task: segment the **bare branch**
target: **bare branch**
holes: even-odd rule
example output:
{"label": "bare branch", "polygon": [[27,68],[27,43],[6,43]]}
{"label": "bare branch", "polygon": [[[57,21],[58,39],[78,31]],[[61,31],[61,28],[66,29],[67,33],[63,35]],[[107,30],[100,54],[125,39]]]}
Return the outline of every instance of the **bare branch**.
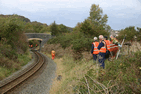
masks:
{"label": "bare branch", "polygon": [[87,84],[88,89],[88,93],[91,94],[89,89],[89,85],[85,76],[84,77]]}

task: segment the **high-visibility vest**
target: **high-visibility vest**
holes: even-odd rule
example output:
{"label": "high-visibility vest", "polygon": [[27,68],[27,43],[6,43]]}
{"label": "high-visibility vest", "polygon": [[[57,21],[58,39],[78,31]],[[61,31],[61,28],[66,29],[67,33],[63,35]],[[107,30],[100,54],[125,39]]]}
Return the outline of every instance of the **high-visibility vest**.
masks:
{"label": "high-visibility vest", "polygon": [[114,51],[116,47],[117,50],[118,46],[119,45],[115,45],[111,40],[110,47],[110,51]]}
{"label": "high-visibility vest", "polygon": [[33,45],[30,46],[33,47]]}
{"label": "high-visibility vest", "polygon": [[110,52],[110,41],[108,40],[104,40],[106,43],[107,48]]}
{"label": "high-visibility vest", "polygon": [[114,47],[114,45],[112,41],[110,41],[110,51],[113,51]]}
{"label": "high-visibility vest", "polygon": [[93,54],[99,54],[99,51],[97,47],[98,47],[99,43],[100,42],[93,42],[94,47]]}
{"label": "high-visibility vest", "polygon": [[101,49],[100,48],[99,52],[104,53],[106,53],[106,42],[104,41],[102,41],[104,44],[103,48],[102,46]]}
{"label": "high-visibility vest", "polygon": [[55,51],[53,49],[51,52],[52,57],[53,56],[55,56]]}

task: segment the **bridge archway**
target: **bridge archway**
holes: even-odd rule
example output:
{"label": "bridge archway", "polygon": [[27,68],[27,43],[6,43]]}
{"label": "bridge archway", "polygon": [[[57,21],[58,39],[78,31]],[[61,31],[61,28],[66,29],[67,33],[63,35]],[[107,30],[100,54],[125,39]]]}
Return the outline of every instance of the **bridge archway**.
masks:
{"label": "bridge archway", "polygon": [[41,42],[44,40],[40,38],[28,38],[28,41],[35,40],[39,41],[39,46],[40,44],[39,51],[41,51]]}
{"label": "bridge archway", "polygon": [[36,40],[43,41],[43,39],[39,38],[28,38],[28,41],[32,40]]}

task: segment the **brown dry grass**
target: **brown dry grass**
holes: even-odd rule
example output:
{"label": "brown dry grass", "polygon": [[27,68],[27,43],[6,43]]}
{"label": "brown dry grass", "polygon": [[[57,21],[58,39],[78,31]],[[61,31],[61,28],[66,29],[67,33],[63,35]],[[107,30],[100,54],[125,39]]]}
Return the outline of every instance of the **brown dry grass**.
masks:
{"label": "brown dry grass", "polygon": [[2,58],[1,58],[0,62],[0,66],[7,67],[8,69],[12,69],[12,68],[16,69],[20,69],[21,68],[19,64],[17,63],[19,62],[13,62],[15,61],[8,59],[10,58],[4,57]]}
{"label": "brown dry grass", "polygon": [[85,51],[81,53],[77,53],[71,49],[73,47],[71,46],[65,49],[62,48],[60,44],[45,44],[44,49],[43,47],[42,52],[46,53],[51,54],[52,49],[56,50],[55,51],[55,57],[61,58],[62,57],[66,54],[69,54],[71,58],[72,56],[74,60],[75,60],[82,57],[86,59],[88,61],[92,59],[92,57],[90,53],[91,52]]}
{"label": "brown dry grass", "polygon": [[66,53],[70,53],[71,51],[70,52],[69,48],[65,50],[59,45],[61,44],[55,44],[57,45],[51,44],[45,44],[44,49],[43,47],[42,52],[44,52],[50,54],[51,54],[51,52],[54,48],[55,52],[55,57],[61,57]]}
{"label": "brown dry grass", "polygon": [[[56,76],[56,77],[53,81],[52,88],[50,90],[50,94],[73,94],[73,87],[77,86],[77,84],[79,84],[81,78],[83,78],[85,74],[86,74],[88,70],[92,69],[96,68],[95,67],[92,62],[93,61],[89,62],[85,62],[87,61],[85,59],[79,62],[79,64],[75,63],[72,58],[69,58],[68,60],[68,57],[63,57],[63,58],[58,58],[54,59],[54,63],[55,61],[57,65]],[[60,75],[62,76],[62,78],[59,82],[59,80],[57,80],[57,76]],[[64,63],[68,63],[69,64],[64,64]],[[73,66],[71,69],[70,66]],[[63,59],[65,58],[67,59]]]}

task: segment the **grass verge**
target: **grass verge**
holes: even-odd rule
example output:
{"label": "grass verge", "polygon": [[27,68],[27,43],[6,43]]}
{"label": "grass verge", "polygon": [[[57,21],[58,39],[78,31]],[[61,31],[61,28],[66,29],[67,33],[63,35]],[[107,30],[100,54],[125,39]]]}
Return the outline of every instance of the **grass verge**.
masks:
{"label": "grass verge", "polygon": [[[64,57],[62,58],[55,58],[54,63],[55,61],[57,65],[56,78],[54,79],[52,87],[50,91],[50,94],[75,94],[73,93],[80,94],[100,94],[119,93],[126,93],[130,94],[135,93],[137,94],[141,92],[140,87],[141,85],[139,79],[140,79],[139,70],[140,63],[139,62],[141,58],[140,57],[141,53],[136,53],[127,57],[127,56],[120,58],[117,60],[111,62],[106,60],[105,65],[106,63],[106,67],[104,70],[102,69],[97,69],[96,64],[91,60],[89,61],[87,61],[84,59],[78,61],[74,61],[73,58],[68,55],[64,55]],[[60,79],[58,79],[58,78],[60,74],[62,78]],[[98,70],[98,77],[97,74],[97,70]]]}
{"label": "grass verge", "polygon": [[22,55],[23,54],[19,54],[18,56],[18,60],[17,61],[9,60],[7,57],[4,62],[7,63],[7,62],[12,64],[10,68],[9,66],[9,68],[4,66],[0,66],[0,80],[1,80],[7,77],[18,70],[22,68],[21,67],[25,65],[30,61],[32,57],[30,53],[28,52],[26,52],[26,53]]}
{"label": "grass verge", "polygon": [[[74,93],[74,91],[79,83],[86,73],[90,70],[94,70],[95,69],[95,65],[91,59],[89,62],[85,62],[87,61],[84,59],[83,59],[79,61],[74,61],[72,57],[68,55],[64,55],[64,57],[60,58],[55,58],[54,61],[57,64],[56,77],[53,82],[52,87],[50,91],[50,94],[70,94]],[[61,75],[61,79],[59,79],[59,75]],[[93,72],[93,74],[95,74],[94,71]]]}

